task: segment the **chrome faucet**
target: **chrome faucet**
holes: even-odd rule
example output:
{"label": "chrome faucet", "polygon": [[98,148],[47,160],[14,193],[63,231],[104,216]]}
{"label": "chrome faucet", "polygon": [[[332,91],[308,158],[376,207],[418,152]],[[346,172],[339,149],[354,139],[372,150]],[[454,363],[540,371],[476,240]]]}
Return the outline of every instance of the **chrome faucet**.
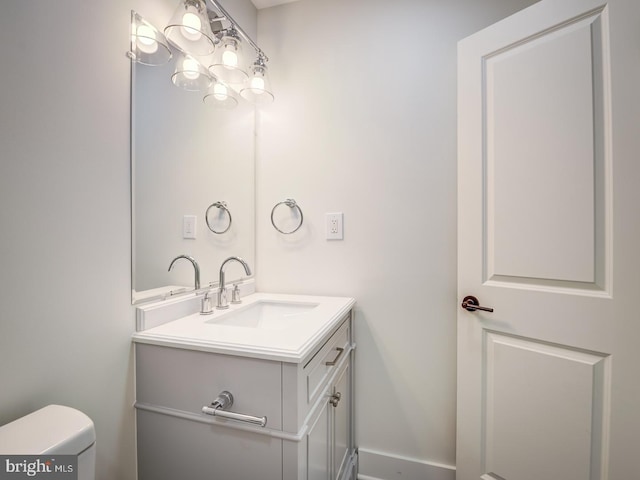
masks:
{"label": "chrome faucet", "polygon": [[220,268],[219,277],[219,284],[217,302],[217,309],[225,309],[229,307],[225,283],[225,276],[224,271],[226,264],[232,261],[236,261],[242,264],[244,268],[246,275],[248,276],[252,274],[251,270],[248,264],[241,258],[236,256],[232,256],[224,260]]}
{"label": "chrome faucet", "polygon": [[171,270],[175,262],[180,259],[185,259],[190,261],[194,268],[195,273],[195,289],[197,292],[200,288],[200,270],[198,264],[193,257],[184,254],[178,256],[173,259],[169,267],[168,271],[172,271]]}

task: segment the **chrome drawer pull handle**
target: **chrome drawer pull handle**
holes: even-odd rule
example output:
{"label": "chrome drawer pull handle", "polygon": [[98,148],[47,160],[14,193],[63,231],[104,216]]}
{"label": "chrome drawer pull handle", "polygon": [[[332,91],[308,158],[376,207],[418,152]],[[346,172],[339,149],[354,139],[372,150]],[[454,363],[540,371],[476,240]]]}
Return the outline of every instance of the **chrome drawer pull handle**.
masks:
{"label": "chrome drawer pull handle", "polygon": [[267,416],[259,417],[229,411],[225,410],[233,405],[233,395],[228,391],[222,391],[212,403],[211,406],[202,406],[202,413],[209,415],[222,417],[233,420],[240,421],[265,427],[267,422]]}
{"label": "chrome drawer pull handle", "polygon": [[339,352],[338,354],[333,361],[329,361],[325,362],[325,365],[330,366],[335,366],[340,358],[344,351],[344,348],[338,347],[335,349]]}
{"label": "chrome drawer pull handle", "polygon": [[333,394],[329,400],[329,402],[333,407],[337,407],[341,398],[341,393],[339,392],[337,392]]}

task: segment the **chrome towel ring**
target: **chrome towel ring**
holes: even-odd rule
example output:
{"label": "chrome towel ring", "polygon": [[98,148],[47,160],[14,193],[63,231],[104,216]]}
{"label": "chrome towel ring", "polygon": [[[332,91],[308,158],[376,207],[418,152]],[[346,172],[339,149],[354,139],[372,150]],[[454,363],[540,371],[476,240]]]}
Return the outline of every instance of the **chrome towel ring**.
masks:
{"label": "chrome towel ring", "polygon": [[[278,203],[274,206],[271,212],[271,222],[275,229],[279,232],[283,234],[291,234],[295,232],[302,226],[303,222],[303,213],[300,207],[294,199],[286,199]],[[299,214],[300,218],[299,224],[292,230],[288,231],[284,231],[276,226],[274,219],[274,211],[281,205],[285,205],[292,209],[297,209]]]}
{"label": "chrome towel ring", "polygon": [[[208,227],[213,233],[218,234],[223,234],[227,232],[230,228],[232,224],[232,217],[230,212],[225,201],[219,201],[215,202],[208,207],[206,211],[205,218]],[[216,231],[209,219],[209,213],[212,207],[215,207],[219,209],[219,214],[224,214],[225,212],[228,217],[228,224],[225,229]]]}

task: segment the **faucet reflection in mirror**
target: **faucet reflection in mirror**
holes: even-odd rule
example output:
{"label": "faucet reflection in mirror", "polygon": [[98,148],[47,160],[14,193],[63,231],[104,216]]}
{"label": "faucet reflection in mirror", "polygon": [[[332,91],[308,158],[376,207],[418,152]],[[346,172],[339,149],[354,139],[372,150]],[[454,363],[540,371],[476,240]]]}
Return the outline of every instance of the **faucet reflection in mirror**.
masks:
{"label": "faucet reflection in mirror", "polygon": [[[263,104],[272,102],[274,98],[269,80],[266,55],[216,0],[208,0],[212,7],[209,9],[205,0],[181,0],[164,31],[166,37],[138,14],[132,11],[132,41],[129,56],[133,61],[146,65],[160,65],[169,61],[176,53],[175,68],[172,78],[174,85],[189,91],[206,91],[202,102],[215,108],[230,109],[237,105],[239,96],[254,104]],[[255,50],[256,58],[253,64],[246,66],[246,59],[243,55],[243,43],[247,43]]]}
{"label": "faucet reflection in mirror", "polygon": [[194,286],[196,293],[200,288],[200,271],[198,263],[196,262],[194,258],[188,255],[183,254],[174,258],[171,262],[167,271],[171,271],[173,267],[175,262],[180,259],[185,259],[189,261],[193,265],[194,269]]}

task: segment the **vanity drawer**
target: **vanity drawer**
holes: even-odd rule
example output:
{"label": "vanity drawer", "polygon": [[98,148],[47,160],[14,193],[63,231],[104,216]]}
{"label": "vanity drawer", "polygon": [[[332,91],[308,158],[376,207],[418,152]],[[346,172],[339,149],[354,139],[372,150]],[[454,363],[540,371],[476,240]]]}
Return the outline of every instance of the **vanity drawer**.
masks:
{"label": "vanity drawer", "polygon": [[231,392],[235,400],[229,411],[267,418],[267,428],[278,430],[282,430],[282,394],[281,363],[273,361],[188,350],[145,344],[136,344],[136,402],[193,413],[200,414],[203,406],[207,406],[224,390]]}
{"label": "vanity drawer", "polygon": [[175,480],[179,479],[198,480],[283,480],[283,468],[282,459],[283,441],[278,438],[246,431],[188,421],[170,416],[140,410],[137,415],[138,453],[138,480]]}
{"label": "vanity drawer", "polygon": [[338,365],[349,352],[351,334],[349,317],[348,316],[340,327],[311,359],[304,367],[303,371],[306,378],[307,403],[312,404],[320,394]]}

